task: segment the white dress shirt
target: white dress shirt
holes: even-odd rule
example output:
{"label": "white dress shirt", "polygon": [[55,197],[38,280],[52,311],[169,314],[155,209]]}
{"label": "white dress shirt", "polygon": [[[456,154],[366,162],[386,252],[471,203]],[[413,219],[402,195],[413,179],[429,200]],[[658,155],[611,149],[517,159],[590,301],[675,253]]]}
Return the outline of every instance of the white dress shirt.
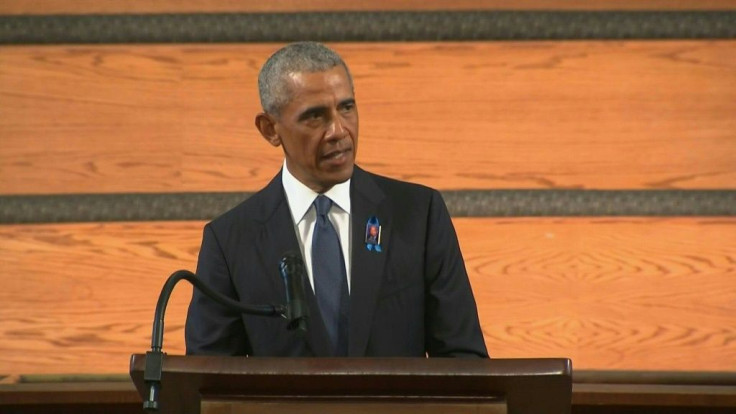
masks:
{"label": "white dress shirt", "polygon": [[[313,203],[317,196],[320,195],[302,183],[290,173],[284,161],[282,172],[282,182],[295,228],[301,251],[305,260],[308,278],[314,292],[314,281],[312,269],[312,258],[311,254],[312,240],[316,218],[316,213]],[[351,226],[350,213],[351,209],[350,194],[350,179],[344,182],[336,185],[323,194],[332,200],[333,205],[328,214],[330,220],[338,235],[343,255],[347,277],[348,291],[350,291],[351,257]]]}

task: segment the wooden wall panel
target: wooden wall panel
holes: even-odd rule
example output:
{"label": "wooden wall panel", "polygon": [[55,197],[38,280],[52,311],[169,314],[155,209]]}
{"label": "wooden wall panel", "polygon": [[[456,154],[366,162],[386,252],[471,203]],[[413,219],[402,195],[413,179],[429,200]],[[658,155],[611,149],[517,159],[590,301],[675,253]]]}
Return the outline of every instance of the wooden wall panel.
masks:
{"label": "wooden wall panel", "polygon": [[185,13],[208,12],[284,12],[307,11],[353,11],[376,10],[475,10],[479,9],[546,10],[552,9],[565,10],[703,10],[736,8],[733,0],[554,0],[401,0],[377,0],[350,2],[335,0],[273,0],[269,1],[251,0],[159,0],[155,1],[137,0],[98,1],[92,0],[6,0],[0,4],[0,14],[74,14],[97,13]]}
{"label": "wooden wall panel", "polygon": [[[736,181],[736,41],[579,41],[565,42],[374,43],[333,45],[352,66],[361,114],[360,164],[376,172],[423,183],[438,188],[592,188],[619,189],[681,188],[733,188]],[[0,177],[0,194],[256,190],[266,183],[280,166],[282,154],[257,136],[252,120],[259,107],[255,81],[260,65],[279,45],[161,45],[0,47]]]}
{"label": "wooden wall panel", "polygon": [[[455,219],[476,299],[488,347],[494,357],[573,357],[576,369],[661,370],[734,370],[736,366],[736,266],[736,218],[608,219],[477,219]],[[129,353],[145,351],[150,345],[151,323],[157,295],[166,277],[177,268],[194,268],[203,222],[164,222],[50,225],[0,225],[0,261],[3,287],[0,291],[0,374],[41,373],[99,373],[126,372]],[[168,310],[165,349],[171,354],[183,353],[183,323],[191,289],[181,285],[174,294]]]}
{"label": "wooden wall panel", "polygon": [[[3,287],[0,292],[0,373],[22,374],[41,373],[127,373],[129,353],[149,351],[154,308],[160,291],[166,279],[173,271],[183,268],[194,270],[203,223],[196,222],[156,223],[79,224],[0,227],[0,262]],[[191,296],[191,287],[183,281],[172,296],[166,319],[165,350],[178,355],[184,352],[183,335],[186,307]]]}
{"label": "wooden wall panel", "polygon": [[659,370],[736,370],[736,266],[736,223],[735,219],[627,219],[586,219],[474,219],[456,220],[466,263],[475,291],[488,348],[497,357],[567,356],[572,358],[577,369]]}

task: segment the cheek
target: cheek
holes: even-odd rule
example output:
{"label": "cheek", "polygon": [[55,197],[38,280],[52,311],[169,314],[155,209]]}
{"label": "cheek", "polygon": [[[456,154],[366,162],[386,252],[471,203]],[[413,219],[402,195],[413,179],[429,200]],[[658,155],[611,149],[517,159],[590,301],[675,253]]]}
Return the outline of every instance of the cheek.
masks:
{"label": "cheek", "polygon": [[320,140],[314,137],[304,136],[301,140],[301,156],[305,159],[312,161],[316,163],[319,158],[320,148]]}
{"label": "cheek", "polygon": [[282,135],[282,140],[285,150],[289,153],[292,158],[302,160],[308,162],[315,158],[314,154],[315,154],[318,147],[318,141],[313,139],[310,135],[305,133],[302,131],[290,130],[288,137]]}
{"label": "cheek", "polygon": [[359,122],[357,115],[352,119],[348,120],[348,123],[350,131],[351,131],[354,138],[357,138]]}

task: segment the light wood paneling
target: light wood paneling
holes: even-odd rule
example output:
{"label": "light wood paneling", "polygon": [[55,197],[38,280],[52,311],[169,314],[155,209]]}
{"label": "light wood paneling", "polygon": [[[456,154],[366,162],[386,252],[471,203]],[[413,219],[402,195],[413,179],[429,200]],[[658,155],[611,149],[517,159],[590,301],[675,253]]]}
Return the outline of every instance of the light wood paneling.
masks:
{"label": "light wood paneling", "polygon": [[736,238],[736,219],[617,219],[465,219],[456,221],[466,263],[472,281],[489,351],[496,357],[571,356],[577,369],[664,370],[736,370]]}
{"label": "light wood paneling", "polygon": [[378,0],[349,2],[336,0],[273,0],[269,1],[253,0],[125,0],[107,1],[85,0],[6,0],[0,4],[0,14],[74,14],[97,13],[184,13],[207,12],[279,12],[324,11],[407,10],[480,10],[486,9],[511,10],[694,10],[735,9],[736,5],[733,0],[556,0],[404,0]]}
{"label": "light wood paneling", "polygon": [[[735,188],[736,176],[736,41],[701,41],[609,42],[527,42],[335,44],[353,70],[362,121],[359,163],[373,171],[446,189],[459,188]],[[253,116],[259,109],[255,78],[261,64],[279,45],[221,45],[0,47],[0,177],[0,193],[77,193],[257,190],[280,168],[282,153],[262,140],[253,126]]]}
{"label": "light wood paneling", "polygon": [[[573,357],[576,369],[668,370],[736,370],[736,266],[736,218],[623,219],[455,219],[455,221],[474,289],[488,349],[494,357]],[[156,298],[166,277],[177,268],[194,268],[203,222],[163,222],[159,223],[131,223],[0,226],[0,258],[3,287],[0,294],[0,374],[81,372],[86,373],[126,372],[129,353],[145,351],[150,345],[150,329]],[[168,309],[165,349],[171,354],[183,353],[183,323],[191,289],[183,285],[176,290]]]}
{"label": "light wood paneling", "polygon": [[[0,226],[0,262],[3,287],[0,294],[0,373],[127,373],[129,354],[150,350],[153,315],[158,295],[167,277],[180,267],[194,270],[203,223],[193,222],[161,223],[96,224],[28,226]],[[183,336],[186,308],[191,295],[191,287],[183,281],[172,296],[167,312],[164,347],[169,353],[180,354],[184,353]]]}

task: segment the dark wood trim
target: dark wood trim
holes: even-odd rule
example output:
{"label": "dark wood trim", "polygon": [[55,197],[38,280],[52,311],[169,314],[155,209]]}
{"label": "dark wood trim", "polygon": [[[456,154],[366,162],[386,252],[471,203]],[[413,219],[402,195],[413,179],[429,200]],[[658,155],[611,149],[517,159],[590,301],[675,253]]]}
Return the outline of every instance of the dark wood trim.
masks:
{"label": "dark wood trim", "polygon": [[573,405],[641,406],[676,407],[736,407],[736,386],[696,385],[629,384],[575,384],[573,386]]}
{"label": "dark wood trim", "polygon": [[130,379],[123,381],[87,382],[48,382],[0,384],[0,412],[5,412],[1,409],[5,405],[14,405],[67,404],[114,404],[137,403],[142,401]]}
{"label": "dark wood trim", "polygon": [[[575,371],[573,378],[573,413],[607,413],[682,412],[695,413],[726,412],[736,407],[736,372],[653,372],[631,371]],[[141,400],[131,380],[81,382],[73,381],[74,376],[67,376],[68,382],[43,382],[44,378],[34,378],[32,383],[0,384],[0,412],[32,413],[57,411],[92,412],[103,408],[107,414],[118,413],[141,413]]]}
{"label": "dark wood trim", "polygon": [[[458,190],[441,192],[452,217],[673,217],[694,216],[705,217],[736,216],[736,190]],[[209,220],[228,210],[249,197],[253,193],[239,192],[215,192],[211,193],[105,194],[12,195],[0,196],[0,224],[28,224],[82,222]]]}
{"label": "dark wood trim", "polygon": [[130,0],[101,1],[96,0],[13,0],[0,3],[0,13],[18,15],[37,14],[115,14],[134,13],[139,14],[160,13],[286,12],[331,11],[409,10],[413,11],[432,10],[727,10],[736,7],[733,0],[535,0],[406,0],[399,1],[389,0],[356,1],[332,0],[284,0],[274,1],[252,0],[160,0],[152,1]]}
{"label": "dark wood trim", "polygon": [[263,13],[100,15],[66,15],[0,16],[0,44],[197,43],[287,42],[309,39],[324,42],[452,41],[515,40],[642,39],[736,39],[736,11],[476,11],[428,11]]}
{"label": "dark wood trim", "polygon": [[728,386],[736,386],[736,372],[720,371],[700,371],[696,372],[682,371],[631,371],[599,370],[581,370],[573,372],[573,383],[578,384],[622,384],[626,385],[649,384],[663,385]]}

